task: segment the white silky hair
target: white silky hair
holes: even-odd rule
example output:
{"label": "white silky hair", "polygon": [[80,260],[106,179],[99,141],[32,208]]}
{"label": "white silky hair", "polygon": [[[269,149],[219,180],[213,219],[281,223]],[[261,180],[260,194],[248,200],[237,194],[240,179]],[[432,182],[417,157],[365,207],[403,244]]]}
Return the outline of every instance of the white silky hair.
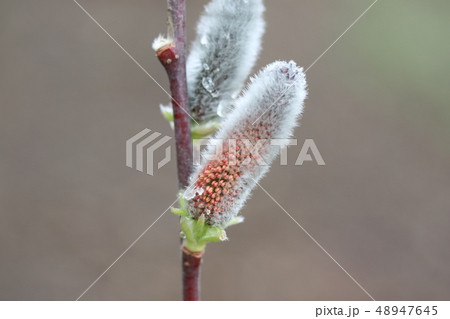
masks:
{"label": "white silky hair", "polygon": [[152,47],[155,52],[159,50],[161,48],[172,43],[173,43],[173,39],[169,37],[159,34],[154,40],[152,43]]}
{"label": "white silky hair", "polygon": [[187,77],[189,100],[192,115],[196,120],[203,121],[222,115],[231,105],[233,96],[239,93],[256,60],[261,48],[261,40],[265,27],[263,13],[265,9],[262,0],[212,0],[206,7],[197,25],[197,35],[192,45],[187,61]]}
{"label": "white silky hair", "polygon": [[[307,95],[307,85],[303,69],[296,66],[295,62],[276,61],[263,68],[251,81],[241,97],[236,100],[235,107],[223,122],[221,128],[210,142],[204,154],[209,158],[216,153],[216,141],[221,140],[226,141],[232,139],[247,139],[254,145],[259,138],[271,139],[289,139],[292,135],[293,130],[297,125],[303,110],[304,101]],[[272,146],[267,142],[259,152],[267,166],[253,164],[239,168],[242,173],[234,187],[238,196],[226,195],[221,203],[223,213],[211,217],[212,224],[223,226],[237,216],[258,181],[268,172],[270,165],[279,153],[280,148],[287,145]],[[208,164],[208,161],[198,167],[191,176],[191,183],[195,180]],[[262,136],[248,136],[248,132],[258,127],[258,131]],[[191,204],[188,209],[196,209]]]}

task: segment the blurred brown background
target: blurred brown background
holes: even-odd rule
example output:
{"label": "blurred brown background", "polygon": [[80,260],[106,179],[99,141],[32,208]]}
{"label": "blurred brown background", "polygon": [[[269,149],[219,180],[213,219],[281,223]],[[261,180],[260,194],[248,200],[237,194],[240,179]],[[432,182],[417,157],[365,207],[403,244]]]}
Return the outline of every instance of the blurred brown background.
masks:
{"label": "blurred brown background", "polygon": [[[1,0],[0,7],[0,300],[75,300],[175,199],[177,181],[173,161],[151,177],[125,166],[125,141],[145,127],[172,136],[168,123],[161,117],[158,106],[169,99],[72,0]],[[300,147],[290,147],[290,166],[275,165],[261,184],[284,206],[376,300],[450,299],[450,90],[449,2],[413,0],[380,1],[307,73],[310,93],[301,127],[295,131],[300,141],[313,137],[327,165],[322,167],[310,162],[300,166],[292,166]],[[203,268],[203,298],[207,300],[365,300],[369,297],[259,188],[242,212],[247,222],[229,229],[230,242],[208,245]],[[263,50],[255,70],[276,59],[292,59],[307,67],[371,4],[372,0],[282,0],[266,2],[267,29]],[[145,236],[82,298],[93,300],[179,300],[181,296],[178,227],[177,217],[167,212]],[[79,0],[82,5],[167,89],[167,77],[150,47],[152,39],[165,29],[165,0]],[[192,41],[196,21],[206,1],[190,0],[188,4],[188,38]]]}

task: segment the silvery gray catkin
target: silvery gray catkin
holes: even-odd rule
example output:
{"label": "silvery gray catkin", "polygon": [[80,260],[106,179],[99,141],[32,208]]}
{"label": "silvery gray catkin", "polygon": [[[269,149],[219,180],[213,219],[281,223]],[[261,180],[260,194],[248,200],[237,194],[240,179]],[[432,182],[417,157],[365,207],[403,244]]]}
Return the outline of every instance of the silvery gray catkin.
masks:
{"label": "silvery gray catkin", "polygon": [[[223,120],[221,128],[210,142],[204,154],[208,160],[199,166],[191,176],[191,188],[184,193],[189,214],[195,219],[203,216],[209,225],[225,227],[228,223],[236,217],[259,179],[268,171],[269,166],[278,154],[279,149],[283,146],[283,140],[275,146],[271,145],[271,140],[290,138],[294,129],[303,110],[303,104],[307,94],[305,76],[302,68],[297,67],[293,61],[287,62],[277,61],[267,66],[254,77],[246,90],[240,98],[235,101],[235,106],[228,116]],[[222,150],[217,154],[218,140],[221,144]]]}
{"label": "silvery gray catkin", "polygon": [[192,45],[187,61],[187,77],[189,101],[191,114],[195,120],[201,123],[221,116],[230,109],[233,98],[238,95],[257,58],[261,48],[261,39],[264,32],[265,24],[263,17],[264,7],[262,0],[213,0],[206,5],[197,27],[197,35]]}

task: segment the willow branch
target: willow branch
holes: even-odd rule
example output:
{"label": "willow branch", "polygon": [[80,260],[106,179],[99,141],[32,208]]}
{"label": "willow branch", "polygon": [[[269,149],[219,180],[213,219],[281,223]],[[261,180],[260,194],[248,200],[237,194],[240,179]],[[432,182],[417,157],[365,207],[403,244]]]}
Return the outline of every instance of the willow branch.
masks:
{"label": "willow branch", "polygon": [[164,67],[168,75],[172,100],[172,104],[174,119],[174,127],[176,144],[177,162],[179,189],[188,187],[189,177],[191,173],[193,161],[188,98],[186,75],[186,60],[185,11],[185,0],[168,0],[169,20],[169,28],[168,32],[173,41],[159,48],[156,53],[160,61]]}
{"label": "willow branch", "polygon": [[[168,0],[169,21],[168,22],[168,37],[155,39],[154,46],[158,58],[164,67],[168,75],[172,100],[173,116],[177,155],[177,163],[179,187],[181,189],[188,187],[189,179],[192,169],[193,163],[192,144],[190,124],[189,105],[186,75],[186,48],[185,19],[186,15],[185,0]],[[202,259],[202,253],[193,253],[183,246],[182,251],[183,300],[195,301],[200,299],[199,289],[200,266]]]}
{"label": "willow branch", "polygon": [[200,300],[200,268],[202,260],[203,251],[201,252],[194,253],[190,251],[185,247],[182,247],[182,260],[183,274],[182,272],[183,280],[183,300],[188,301],[196,301]]}

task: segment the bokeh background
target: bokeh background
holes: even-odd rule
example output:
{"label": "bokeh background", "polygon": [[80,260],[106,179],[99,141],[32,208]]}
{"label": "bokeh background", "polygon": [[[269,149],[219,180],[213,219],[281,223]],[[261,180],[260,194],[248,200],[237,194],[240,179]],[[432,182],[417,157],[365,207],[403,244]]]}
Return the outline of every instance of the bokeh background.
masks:
{"label": "bokeh background", "polygon": [[[145,127],[172,136],[168,123],[161,117],[158,105],[169,100],[163,91],[71,0],[1,0],[0,7],[0,300],[75,300],[177,197],[176,169],[173,161],[151,177],[125,166],[125,141]],[[301,126],[295,133],[301,144],[304,139],[313,137],[327,165],[322,167],[308,161],[302,166],[293,166],[300,147],[289,147],[289,166],[275,165],[261,184],[376,300],[448,300],[450,296],[450,59],[450,3],[446,0],[381,0],[307,72],[310,93]],[[202,277],[203,300],[368,300],[366,294],[266,195],[257,188],[242,212],[247,222],[229,229],[229,242],[207,246]],[[264,37],[264,48],[254,71],[277,59],[292,59],[307,68],[373,1],[369,0],[266,0],[267,31]],[[168,213],[82,297],[88,300],[177,300],[181,299],[178,218]],[[150,46],[152,39],[165,30],[166,8],[165,0],[78,0],[164,88],[168,87],[166,76]],[[188,40],[194,37],[195,23],[206,1],[188,0]]]}

